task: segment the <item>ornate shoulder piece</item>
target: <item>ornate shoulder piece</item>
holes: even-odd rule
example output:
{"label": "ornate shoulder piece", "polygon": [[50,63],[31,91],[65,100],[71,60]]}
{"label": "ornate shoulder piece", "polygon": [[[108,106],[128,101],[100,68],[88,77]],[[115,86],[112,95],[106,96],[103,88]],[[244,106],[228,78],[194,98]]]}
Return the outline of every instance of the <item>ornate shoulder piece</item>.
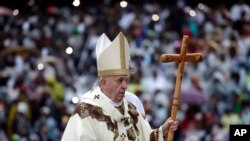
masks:
{"label": "ornate shoulder piece", "polygon": [[132,103],[128,102],[129,115],[130,113],[131,117],[133,115],[135,117],[139,116],[138,112],[137,112],[136,108]]}
{"label": "ornate shoulder piece", "polygon": [[101,108],[97,106],[92,105],[87,103],[82,103],[78,105],[77,104],[77,108],[76,106],[74,113],[73,111],[73,115],[75,114],[79,114],[80,117],[83,118],[90,116],[94,118],[99,117],[104,114],[103,113],[103,112]]}
{"label": "ornate shoulder piece", "polygon": [[101,122],[105,122],[107,125],[108,129],[112,131],[112,132],[116,132],[114,131],[118,130],[117,122],[116,121],[112,121],[111,117],[107,115],[104,114],[102,108],[97,106],[92,105],[87,103],[82,103],[78,105],[75,110],[73,114],[77,114],[83,119],[87,117],[90,117],[97,120]]}

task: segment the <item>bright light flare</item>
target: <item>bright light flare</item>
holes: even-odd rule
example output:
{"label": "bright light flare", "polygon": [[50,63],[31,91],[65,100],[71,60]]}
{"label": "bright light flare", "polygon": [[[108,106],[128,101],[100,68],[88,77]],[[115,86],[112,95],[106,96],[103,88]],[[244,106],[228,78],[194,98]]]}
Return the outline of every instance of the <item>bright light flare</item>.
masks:
{"label": "bright light flare", "polygon": [[199,3],[198,6],[198,8],[202,10],[205,9],[205,5],[201,3]]}
{"label": "bright light flare", "polygon": [[69,46],[69,47],[66,48],[66,53],[68,54],[72,54],[73,52],[73,48]]}
{"label": "bright light flare", "polygon": [[19,10],[17,9],[16,8],[13,12],[13,15],[16,16],[19,14]]}
{"label": "bright light flare", "polygon": [[120,4],[121,7],[123,8],[127,7],[127,3],[128,5],[127,1],[121,1]]}
{"label": "bright light flare", "polygon": [[74,5],[72,6],[78,7],[80,4],[80,0],[74,0],[72,4]]}
{"label": "bright light flare", "polygon": [[160,17],[158,14],[153,14],[152,16],[152,20],[156,22],[157,21],[159,21]]}
{"label": "bright light flare", "polygon": [[37,66],[38,71],[39,70],[43,70],[44,68],[44,64],[43,63],[39,63]]}
{"label": "bright light flare", "polygon": [[77,97],[73,97],[72,99],[72,103],[77,104],[79,102],[79,98]]}
{"label": "bright light flare", "polygon": [[190,16],[195,17],[196,15],[196,11],[192,10],[190,10],[189,13]]}

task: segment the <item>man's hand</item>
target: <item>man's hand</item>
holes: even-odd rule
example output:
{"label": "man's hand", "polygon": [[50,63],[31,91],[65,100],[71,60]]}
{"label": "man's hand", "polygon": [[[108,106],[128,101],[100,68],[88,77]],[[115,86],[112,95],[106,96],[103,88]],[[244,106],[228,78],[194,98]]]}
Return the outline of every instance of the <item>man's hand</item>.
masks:
{"label": "man's hand", "polygon": [[166,134],[168,130],[172,130],[173,131],[177,130],[178,126],[178,120],[177,119],[175,120],[170,119],[172,118],[168,118],[166,122],[162,125],[163,133],[164,134]]}

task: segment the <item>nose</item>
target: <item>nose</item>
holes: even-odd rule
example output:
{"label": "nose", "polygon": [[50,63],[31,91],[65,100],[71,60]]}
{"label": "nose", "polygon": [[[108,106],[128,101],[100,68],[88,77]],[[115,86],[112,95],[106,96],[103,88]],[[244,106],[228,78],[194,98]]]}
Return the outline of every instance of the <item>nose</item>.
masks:
{"label": "nose", "polygon": [[125,81],[125,79],[122,83],[122,88],[127,89],[128,85],[128,81]]}

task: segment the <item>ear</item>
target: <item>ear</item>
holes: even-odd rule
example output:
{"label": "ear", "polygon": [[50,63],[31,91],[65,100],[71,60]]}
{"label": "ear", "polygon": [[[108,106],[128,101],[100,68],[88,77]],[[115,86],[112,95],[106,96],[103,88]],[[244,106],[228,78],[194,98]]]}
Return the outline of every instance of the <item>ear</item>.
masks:
{"label": "ear", "polygon": [[100,83],[102,86],[107,84],[107,80],[103,78],[100,80]]}

